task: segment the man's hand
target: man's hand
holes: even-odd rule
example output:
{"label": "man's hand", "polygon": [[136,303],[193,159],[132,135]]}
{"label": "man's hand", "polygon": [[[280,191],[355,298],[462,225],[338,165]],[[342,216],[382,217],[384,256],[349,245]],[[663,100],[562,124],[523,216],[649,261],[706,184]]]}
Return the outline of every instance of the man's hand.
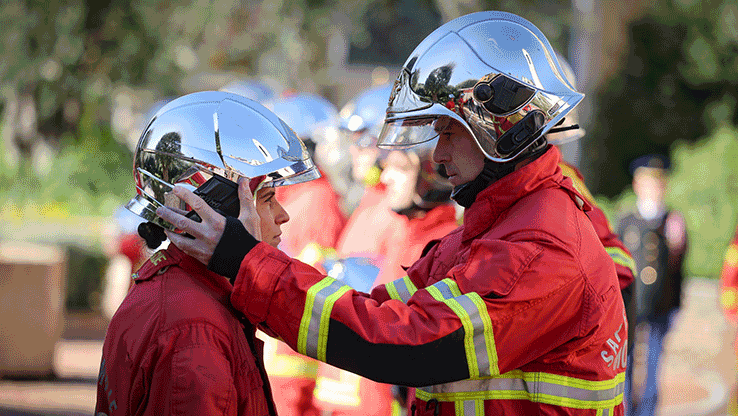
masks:
{"label": "man's hand", "polygon": [[[202,218],[202,222],[197,222],[174,210],[167,207],[161,207],[157,209],[157,215],[169,222],[177,228],[191,235],[194,239],[168,230],[164,230],[170,241],[187,254],[195,258],[207,266],[215,249],[223,234],[226,222],[225,218],[214,210],[201,198],[183,187],[175,186],[172,192],[186,203]],[[245,179],[240,179],[238,185],[240,204],[240,211],[239,218],[248,232],[258,240],[261,239],[259,220],[253,196],[249,187],[249,181]]]}

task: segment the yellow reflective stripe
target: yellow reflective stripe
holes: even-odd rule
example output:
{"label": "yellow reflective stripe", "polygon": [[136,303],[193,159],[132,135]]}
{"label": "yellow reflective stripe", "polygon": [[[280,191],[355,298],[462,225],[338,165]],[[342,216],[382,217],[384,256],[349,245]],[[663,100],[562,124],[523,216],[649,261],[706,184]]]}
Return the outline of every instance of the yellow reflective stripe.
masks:
{"label": "yellow reflective stripe", "polygon": [[637,276],[636,269],[636,265],[634,259],[626,252],[622,249],[618,247],[605,247],[605,250],[615,263],[621,265],[630,269],[634,276]]}
{"label": "yellow reflective stripe", "polygon": [[526,373],[516,370],[499,376],[474,380],[464,380],[457,382],[439,385],[417,388],[416,395],[419,399],[426,401],[435,399],[441,402],[451,402],[475,400],[525,400],[533,402],[582,409],[610,409],[622,403],[625,374],[621,373],[611,380],[591,381],[547,373],[533,372]]}
{"label": "yellow reflective stripe", "polygon": [[395,285],[395,281],[385,284],[385,287],[391,299],[398,300],[405,302],[400,296]]}
{"label": "yellow reflective stripe", "polygon": [[459,318],[465,331],[464,342],[466,355],[469,368],[470,378],[476,378],[499,374],[498,364],[492,324],[485,303],[477,293],[473,292],[462,295],[456,283],[451,279],[447,278],[426,288],[429,294],[438,301],[446,304]]}
{"label": "yellow reflective stripe", "polygon": [[315,301],[315,297],[318,292],[332,283],[332,279],[326,277],[316,284],[314,285],[307,291],[303,315],[301,319],[298,335],[298,340],[297,344],[298,352],[304,355],[307,355],[306,349],[307,345],[307,339],[312,315],[313,305]]}
{"label": "yellow reflective stripe", "polygon": [[723,308],[730,309],[735,307],[738,302],[738,292],[735,288],[729,287],[724,287],[720,297],[720,301]]}
{"label": "yellow reflective stripe", "polygon": [[485,414],[484,405],[484,401],[482,400],[477,400],[474,402],[475,406],[475,412],[476,416],[484,416]]}
{"label": "yellow reflective stripe", "polygon": [[725,260],[726,265],[733,267],[735,267],[738,263],[738,248],[735,244],[731,244],[728,248],[726,252],[724,262]]}
{"label": "yellow reflective stripe", "polygon": [[326,355],[328,336],[328,330],[331,312],[334,304],[341,296],[350,290],[352,290],[350,286],[344,285],[341,288],[327,298],[325,304],[321,317],[317,359],[324,362],[326,361]]}
{"label": "yellow reflective stripe", "polygon": [[300,353],[317,359],[321,361],[325,361],[328,331],[331,311],[335,301],[352,288],[342,284],[330,277],[326,277],[309,289],[306,295],[305,306],[299,329],[297,346]]}
{"label": "yellow reflective stripe", "polygon": [[574,187],[591,205],[594,205],[594,199],[591,193],[583,182],[576,173],[571,167],[564,163],[560,163],[559,165],[562,170],[563,175],[568,177],[572,179]]}
{"label": "yellow reflective stripe", "polygon": [[597,409],[596,414],[596,416],[613,416],[614,412],[614,408],[609,408],[607,409]]}

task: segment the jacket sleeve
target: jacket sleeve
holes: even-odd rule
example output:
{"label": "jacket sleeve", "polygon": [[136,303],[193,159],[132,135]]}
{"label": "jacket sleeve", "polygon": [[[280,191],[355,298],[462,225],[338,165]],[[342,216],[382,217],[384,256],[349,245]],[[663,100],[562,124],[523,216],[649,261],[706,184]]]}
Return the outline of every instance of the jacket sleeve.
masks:
{"label": "jacket sleeve", "polygon": [[[581,302],[581,289],[565,285],[547,288],[550,292],[518,298],[495,299],[494,289],[489,290],[490,296],[481,296],[487,288],[475,286],[473,282],[495,280],[501,281],[500,294],[510,291],[527,265],[539,252],[528,247],[515,249],[515,243],[505,247],[484,247],[472,252],[467,263],[473,266],[453,268],[444,279],[426,287],[421,284],[422,278],[413,273],[425,267],[431,252],[409,270],[410,277],[375,288],[370,295],[357,292],[333,279],[322,275],[312,268],[288,257],[264,243],[259,243],[244,259],[235,283],[232,304],[254,322],[268,327],[283,338],[296,351],[379,382],[411,386],[423,386],[494,375],[510,370],[534,356],[552,348],[571,331],[564,328],[580,328],[571,322],[578,313],[576,307],[560,308],[570,302]],[[558,307],[557,322],[546,326],[545,331],[529,331],[522,334],[511,328],[531,328],[531,321],[540,322],[540,313],[548,313]],[[508,338],[511,345],[517,343],[514,353],[498,359],[497,334]],[[511,276],[502,279],[489,279],[490,270],[477,267],[481,260],[492,265],[499,260],[503,265],[495,273]],[[540,347],[533,347],[534,340],[558,333],[552,342],[542,342]]]}
{"label": "jacket sleeve", "polygon": [[213,333],[204,328],[204,324],[196,323],[187,328],[171,331],[168,335],[174,338],[164,342],[167,348],[159,348],[160,354],[155,360],[152,381],[149,391],[149,403],[154,405],[145,414],[157,415],[166,414],[197,415],[236,415],[238,411],[231,361],[224,351],[213,342]]}

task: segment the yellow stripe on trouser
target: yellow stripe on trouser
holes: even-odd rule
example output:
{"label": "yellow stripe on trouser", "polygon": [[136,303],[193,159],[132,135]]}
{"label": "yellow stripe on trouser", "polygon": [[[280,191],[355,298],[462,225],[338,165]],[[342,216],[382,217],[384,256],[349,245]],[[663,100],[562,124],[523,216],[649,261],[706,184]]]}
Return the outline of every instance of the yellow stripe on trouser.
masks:
{"label": "yellow stripe on trouser", "polygon": [[623,250],[618,247],[605,247],[605,250],[615,263],[621,265],[630,269],[634,276],[637,275],[636,271],[636,267],[634,259]]}
{"label": "yellow stripe on trouser", "polygon": [[390,282],[385,285],[389,295],[393,299],[399,300],[406,304],[412,296],[417,290],[416,286],[412,282],[408,276],[403,277],[403,278]]}
{"label": "yellow stripe on trouser", "polygon": [[464,380],[457,382],[418,388],[415,396],[424,401],[435,399],[441,402],[454,402],[458,415],[473,415],[466,403],[471,401],[478,402],[486,400],[527,400],[532,402],[579,409],[601,409],[604,415],[613,413],[605,413],[607,409],[612,409],[622,403],[625,374],[621,373],[611,380],[593,381],[547,373],[533,372],[524,372],[517,370],[497,376],[473,380]]}
{"label": "yellow stripe on trouser", "polygon": [[458,316],[462,323],[465,332],[464,341],[466,355],[471,379],[499,374],[498,360],[491,321],[484,302],[480,296],[474,292],[462,295],[457,285],[453,280],[447,278],[425,289],[436,300],[444,303]]}
{"label": "yellow stripe on trouser", "polygon": [[333,305],[342,295],[352,289],[348,286],[342,284],[330,277],[326,277],[311,287],[307,292],[304,310],[299,329],[297,346],[300,353],[317,359],[325,362],[330,318]]}

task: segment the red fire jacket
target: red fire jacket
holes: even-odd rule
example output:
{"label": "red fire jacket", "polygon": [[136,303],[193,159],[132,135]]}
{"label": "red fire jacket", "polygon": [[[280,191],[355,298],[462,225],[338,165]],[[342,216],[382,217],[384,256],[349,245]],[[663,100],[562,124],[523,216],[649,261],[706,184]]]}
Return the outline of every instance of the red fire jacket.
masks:
{"label": "red fire jacket", "polygon": [[416,387],[416,415],[477,414],[534,414],[623,415],[622,398],[627,345],[627,322],[614,264],[603,248],[584,211],[590,208],[558,167],[560,152],[552,146],[543,156],[487,187],[464,213],[464,225],[441,240],[408,270],[409,277],[375,288],[370,295],[360,293],[260,242],[242,261],[231,300],[249,319],[281,337],[297,351],[377,381]]}
{"label": "red fire jacket", "polygon": [[167,250],[157,252],[134,274],[135,284],[110,322],[103,347],[102,361],[97,386],[96,415],[149,415],[153,416],[177,414],[190,415],[269,415],[271,397],[266,396],[259,367],[261,358],[261,341],[253,338],[253,327],[244,320],[250,329],[251,340],[244,334],[244,326],[228,302],[232,287],[228,280],[209,271],[198,261],[171,245]]}
{"label": "red fire jacket", "polygon": [[291,256],[298,256],[308,243],[312,243],[324,248],[335,248],[341,232],[346,224],[347,220],[340,207],[339,202],[341,200],[324,174],[321,178],[312,181],[285,187],[279,187],[277,191],[277,197],[280,203],[290,216],[291,220],[281,226],[282,232],[282,242],[279,247]]}
{"label": "red fire jacket", "polygon": [[382,246],[388,247],[386,254],[380,261],[380,272],[374,285],[385,284],[403,277],[408,273],[402,268],[410,266],[421,257],[422,251],[430,241],[442,238],[458,227],[454,205],[450,203],[435,208],[427,212],[424,216],[411,219],[403,215],[396,214],[394,224],[386,231],[385,242]]}
{"label": "red fire jacket", "polygon": [[353,211],[337,242],[336,250],[340,258],[349,256],[370,258],[376,260],[386,255],[388,248],[384,244],[387,239],[383,236],[389,229],[395,214],[384,201],[386,186],[380,183],[374,186],[368,186],[365,190],[359,206]]}
{"label": "red fire jacket", "polygon": [[615,265],[621,290],[629,286],[634,281],[635,269],[635,262],[631,254],[617,235],[613,231],[609,222],[603,211],[595,204],[594,199],[585,184],[583,176],[579,170],[575,167],[562,160],[559,164],[564,175],[572,179],[574,187],[587,201],[593,209],[587,213],[596,232],[605,249],[615,263]]}

